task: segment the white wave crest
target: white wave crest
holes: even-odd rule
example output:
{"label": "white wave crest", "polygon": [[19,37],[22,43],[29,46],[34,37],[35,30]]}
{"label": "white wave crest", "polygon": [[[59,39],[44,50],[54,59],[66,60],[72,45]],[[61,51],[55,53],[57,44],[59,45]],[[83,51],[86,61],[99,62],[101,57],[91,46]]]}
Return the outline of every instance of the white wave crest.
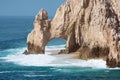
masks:
{"label": "white wave crest", "polygon": [[14,62],[16,64],[27,66],[39,66],[44,65],[44,66],[50,63],[54,60],[54,57],[47,55],[42,54],[38,55],[25,55],[22,54],[18,55],[9,55],[5,57],[1,58],[4,59],[8,62]]}
{"label": "white wave crest", "polygon": [[[100,68],[107,68],[106,66],[106,62],[104,60],[100,59],[83,60],[77,59],[73,59],[74,55],[75,54],[67,54],[51,55],[47,55],[52,53],[52,51],[50,52],[48,51],[47,54],[30,55],[26,55],[22,54],[23,52],[26,48],[19,48],[17,49],[11,49],[6,51],[6,52],[10,52],[10,54],[8,54],[8,55],[4,57],[0,57],[0,59],[2,59],[7,62],[11,62],[18,65],[29,66],[58,66],[56,67],[61,66],[74,66],[85,67]],[[46,50],[56,50],[64,49],[64,46],[66,45],[62,45],[58,46],[59,45],[55,46],[48,46],[47,45]]]}
{"label": "white wave crest", "polygon": [[106,68],[106,62],[101,59],[95,60],[96,59],[87,60],[73,59],[69,59],[73,56],[68,54],[64,55],[66,54],[62,55],[63,54],[59,55],[46,55],[42,54],[36,55],[25,55],[21,54],[19,55],[9,55],[5,57],[3,57],[1,58],[6,60],[4,61],[11,62],[12,62],[19,65],[28,66],[76,66],[85,67],[100,68]]}
{"label": "white wave crest", "polygon": [[23,76],[28,77],[45,77],[48,76],[46,77],[50,76],[54,76],[52,75],[30,75],[26,74]]}

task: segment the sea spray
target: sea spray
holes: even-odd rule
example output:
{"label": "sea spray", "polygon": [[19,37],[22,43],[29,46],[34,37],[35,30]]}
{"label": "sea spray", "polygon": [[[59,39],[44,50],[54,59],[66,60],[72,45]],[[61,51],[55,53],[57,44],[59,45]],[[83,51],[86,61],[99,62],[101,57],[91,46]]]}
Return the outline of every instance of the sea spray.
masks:
{"label": "sea spray", "polygon": [[18,65],[25,66],[58,66],[56,67],[61,66],[70,66],[85,67],[100,68],[106,68],[106,62],[104,60],[100,59],[83,60],[79,59],[74,59],[72,58],[76,55],[72,54],[53,54],[52,51],[55,50],[59,50],[64,49],[64,46],[66,45],[58,45],[54,46],[46,46],[46,54],[40,54],[34,55],[36,54],[26,55],[22,54],[22,53],[26,48],[27,47],[12,49],[10,49],[2,51],[3,52],[8,52],[8,54],[6,56],[0,57],[0,59],[4,60],[6,62],[11,62]]}
{"label": "sea spray", "polygon": [[9,55],[5,57],[1,58],[3,59],[7,62],[13,62],[14,64],[26,66],[55,66],[53,67],[57,66],[55,67],[70,66],[84,67],[99,68],[106,68],[106,62],[101,59],[95,59],[87,60],[73,59],[69,59],[74,55],[68,54],[52,55],[41,54],[37,55],[28,55],[18,54],[20,55],[16,54],[18,55]]}
{"label": "sea spray", "polygon": [[11,62],[12,62],[19,65],[28,66],[45,66],[51,63],[54,59],[54,57],[47,55],[42,54],[36,55],[28,55],[21,54],[17,55],[9,55],[3,58],[4,59],[6,60],[4,61]]}

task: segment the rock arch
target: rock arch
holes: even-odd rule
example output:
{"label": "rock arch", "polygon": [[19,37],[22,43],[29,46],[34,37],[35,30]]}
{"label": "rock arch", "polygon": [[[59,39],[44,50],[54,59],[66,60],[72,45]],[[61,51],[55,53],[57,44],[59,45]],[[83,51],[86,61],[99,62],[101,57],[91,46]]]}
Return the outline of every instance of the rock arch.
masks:
{"label": "rock arch", "polygon": [[42,9],[38,14],[36,17],[35,21],[34,22],[34,28],[30,34],[29,34],[27,39],[28,49],[27,53],[30,54],[43,54],[45,51],[45,47],[48,42],[49,41],[56,38],[61,38],[66,40],[67,42],[68,43],[69,43],[67,39],[66,30],[64,29],[62,24],[58,26],[52,25],[54,24],[50,22],[53,20],[48,19],[48,14],[46,10]]}
{"label": "rock arch", "polygon": [[98,57],[96,58],[107,56],[107,58],[105,58],[108,66],[111,67],[120,67],[120,10],[119,6],[120,0],[67,0],[66,3],[65,3],[58,8],[55,16],[52,20],[48,19],[48,14],[44,9],[40,11],[36,17],[34,24],[34,28],[30,34],[29,34],[27,39],[28,49],[25,53],[29,54],[36,53],[44,53],[45,46],[47,42],[51,39],[56,38],[63,38],[67,40],[66,48],[65,53],[69,53],[71,52],[78,51],[80,54],[80,58],[85,58],[85,56],[87,60],[89,58],[93,58]]}

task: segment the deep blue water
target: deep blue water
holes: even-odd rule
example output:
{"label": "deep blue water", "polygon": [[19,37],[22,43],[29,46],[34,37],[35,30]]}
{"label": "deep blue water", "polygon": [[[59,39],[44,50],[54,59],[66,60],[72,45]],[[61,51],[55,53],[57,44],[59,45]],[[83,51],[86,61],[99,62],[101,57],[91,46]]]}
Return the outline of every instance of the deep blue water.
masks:
{"label": "deep blue water", "polygon": [[[50,64],[46,63],[48,61],[52,59],[48,59],[47,61],[47,58],[53,58],[48,56],[44,58],[43,57],[31,56],[26,57],[26,55],[22,55],[22,53],[26,48],[26,39],[28,34],[33,28],[34,17],[29,17],[31,16],[25,17],[19,17],[15,16],[7,17],[2,16],[4,17],[0,17],[0,80],[120,80],[120,69],[115,69],[103,68],[99,67],[103,65],[97,65],[101,63],[97,63],[94,65],[92,66],[98,66],[99,68],[78,66],[68,65],[70,66],[63,66],[65,65],[61,63],[62,66],[50,66],[48,65]],[[63,44],[65,44],[65,40],[59,39],[55,39],[51,41],[47,44],[48,48],[59,48],[63,47]],[[46,65],[44,64],[39,64],[39,62],[38,60],[42,61],[41,59],[43,59],[45,60],[43,60],[48,66],[43,66]],[[82,64],[82,62],[77,63],[76,61],[77,65],[81,64],[82,65],[86,64],[87,65],[91,65],[92,63],[90,64],[86,63]],[[59,64],[59,59],[58,62]],[[37,60],[38,62],[36,62]],[[42,66],[40,65],[44,65]],[[52,47],[49,47],[50,46]]]}

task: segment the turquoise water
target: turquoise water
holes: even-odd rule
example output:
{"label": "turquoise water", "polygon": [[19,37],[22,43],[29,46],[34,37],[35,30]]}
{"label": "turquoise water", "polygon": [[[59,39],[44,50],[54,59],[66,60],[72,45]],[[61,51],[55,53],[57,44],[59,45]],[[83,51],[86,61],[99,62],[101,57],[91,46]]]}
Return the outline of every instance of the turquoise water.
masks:
{"label": "turquoise water", "polygon": [[[26,48],[26,38],[29,32],[32,30],[33,26],[34,17],[0,17],[0,80],[120,80],[120,69],[116,68],[117,69],[110,69],[106,67],[105,62],[106,61],[100,60],[91,60],[87,61],[75,59],[76,60],[71,59],[67,59],[67,56],[69,55],[62,55],[62,57],[57,56],[53,55],[31,55],[27,56],[22,54],[22,53]],[[66,43],[65,40],[59,39],[54,39],[49,42],[46,47],[46,50],[55,50],[64,49]],[[50,52],[45,52],[48,53]]]}

